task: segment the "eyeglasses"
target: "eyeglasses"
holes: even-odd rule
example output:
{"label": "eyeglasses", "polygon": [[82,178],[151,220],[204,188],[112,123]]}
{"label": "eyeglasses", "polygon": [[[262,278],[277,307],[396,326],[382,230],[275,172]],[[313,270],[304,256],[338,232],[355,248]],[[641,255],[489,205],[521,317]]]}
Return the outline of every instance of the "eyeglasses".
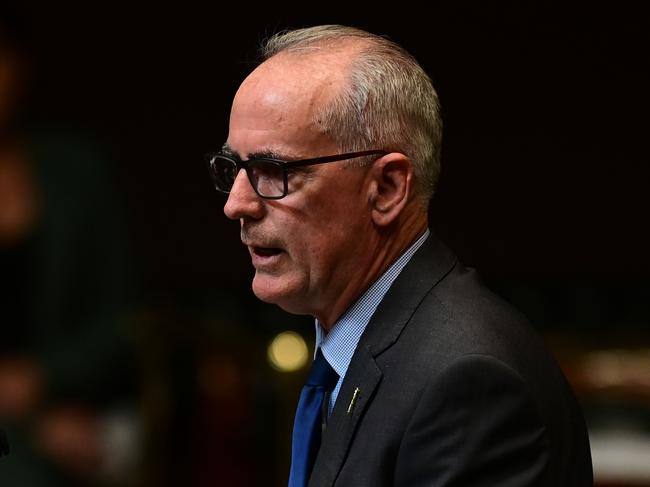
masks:
{"label": "eyeglasses", "polygon": [[384,155],[388,153],[381,150],[369,150],[294,161],[285,161],[269,158],[253,158],[244,161],[222,153],[210,153],[206,157],[210,174],[217,190],[225,193],[229,193],[240,170],[245,169],[252,187],[259,196],[266,199],[280,199],[288,195],[288,172],[293,168],[340,161],[372,155]]}

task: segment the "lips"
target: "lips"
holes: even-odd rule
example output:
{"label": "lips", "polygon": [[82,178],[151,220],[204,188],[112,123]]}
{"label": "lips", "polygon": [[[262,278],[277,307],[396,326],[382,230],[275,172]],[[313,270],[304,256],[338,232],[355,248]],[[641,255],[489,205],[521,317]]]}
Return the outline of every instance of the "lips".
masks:
{"label": "lips", "polygon": [[285,254],[284,250],[278,247],[251,245],[247,245],[251,257],[253,266],[259,271],[263,270],[270,271],[280,265],[282,258]]}
{"label": "lips", "polygon": [[248,249],[251,256],[254,267],[258,269],[263,268],[267,268],[278,265],[282,257],[287,252],[280,246],[281,242],[259,230],[249,229],[241,227],[241,241]]}
{"label": "lips", "polygon": [[261,257],[271,257],[277,255],[283,251],[279,248],[267,247],[260,247],[254,246],[250,248],[254,254]]}

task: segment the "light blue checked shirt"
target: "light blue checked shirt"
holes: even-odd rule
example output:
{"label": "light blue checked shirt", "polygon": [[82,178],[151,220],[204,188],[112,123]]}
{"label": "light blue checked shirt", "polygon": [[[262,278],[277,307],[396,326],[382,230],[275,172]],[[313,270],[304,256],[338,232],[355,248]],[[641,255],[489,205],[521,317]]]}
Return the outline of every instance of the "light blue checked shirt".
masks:
{"label": "light blue checked shirt", "polygon": [[325,358],[340,377],[330,396],[329,409],[329,414],[331,414],[346,373],[361,336],[369,322],[377,307],[394,281],[407,263],[428,237],[430,233],[428,228],[425,233],[414,242],[355,303],[348,308],[331,329],[329,333],[325,332],[317,319],[315,324],[316,332],[316,351],[320,347]]}

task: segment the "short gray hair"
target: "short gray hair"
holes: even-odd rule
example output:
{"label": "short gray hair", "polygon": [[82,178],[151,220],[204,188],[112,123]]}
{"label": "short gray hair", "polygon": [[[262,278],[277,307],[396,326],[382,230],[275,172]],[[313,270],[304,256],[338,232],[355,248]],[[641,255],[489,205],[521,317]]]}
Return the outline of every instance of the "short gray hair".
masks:
{"label": "short gray hair", "polygon": [[317,115],[325,130],[339,145],[341,151],[380,149],[405,153],[413,163],[417,193],[426,205],[434,193],[440,173],[440,156],[442,129],[438,97],[430,79],[412,55],[391,40],[351,27],[336,25],[324,25],[278,33],[266,40],[260,50],[261,60],[266,60],[280,53],[306,54],[313,53],[312,47],[337,46],[349,41],[360,40],[362,47],[351,64],[347,86],[342,87],[336,98]]}

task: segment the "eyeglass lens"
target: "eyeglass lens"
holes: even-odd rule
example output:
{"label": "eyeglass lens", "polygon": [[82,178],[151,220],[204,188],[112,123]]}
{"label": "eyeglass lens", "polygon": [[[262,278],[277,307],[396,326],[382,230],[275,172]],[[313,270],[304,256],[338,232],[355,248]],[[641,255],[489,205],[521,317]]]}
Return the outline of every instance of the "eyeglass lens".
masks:
{"label": "eyeglass lens", "polygon": [[262,160],[249,161],[247,172],[253,186],[261,196],[272,197],[282,196],[284,193],[284,178],[282,168],[280,164]]}
{"label": "eyeglass lens", "polygon": [[[247,173],[251,184],[262,197],[279,197],[283,195],[285,190],[283,170],[280,164],[271,161],[259,160],[249,160],[246,167]],[[228,192],[231,190],[238,172],[237,164],[234,160],[219,156],[215,156],[212,161],[212,172],[215,184],[221,191]]]}
{"label": "eyeglass lens", "polygon": [[229,192],[233,185],[237,174],[237,167],[235,162],[219,156],[215,156],[212,160],[210,165],[212,170],[212,175],[217,188],[222,191]]}

